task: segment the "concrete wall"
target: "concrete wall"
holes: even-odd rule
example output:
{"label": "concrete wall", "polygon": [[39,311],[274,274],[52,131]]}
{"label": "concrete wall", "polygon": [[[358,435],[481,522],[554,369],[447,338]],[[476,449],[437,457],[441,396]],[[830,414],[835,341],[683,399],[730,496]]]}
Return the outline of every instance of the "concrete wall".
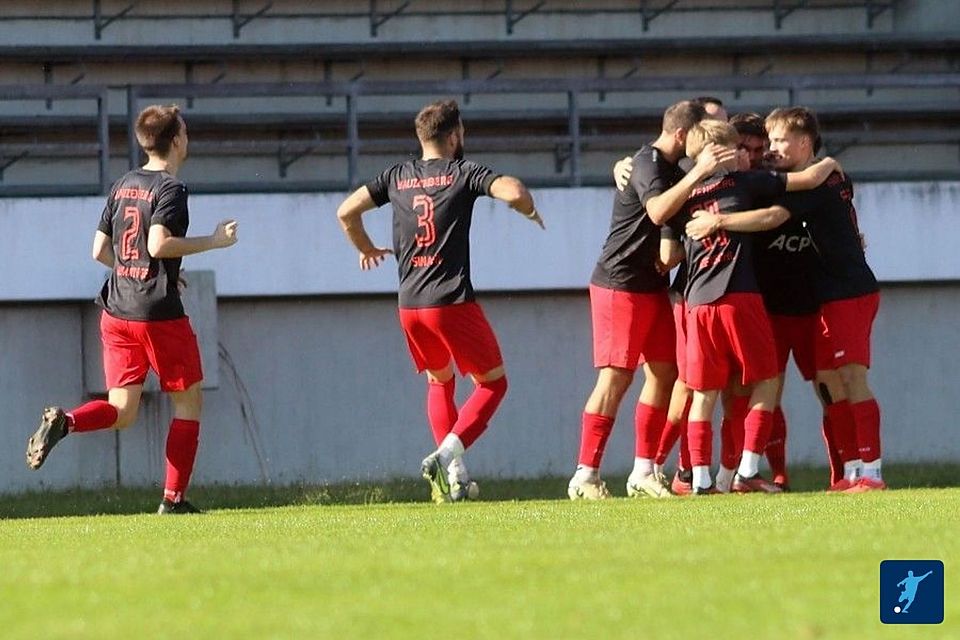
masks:
{"label": "concrete wall", "polygon": [[[218,292],[219,389],[207,392],[201,451],[196,473],[197,482],[315,482],[414,474],[431,441],[423,414],[423,381],[413,373],[396,319],[393,270],[361,273],[333,218],[336,196],[270,196],[194,197],[193,230],[205,233],[217,218],[230,213],[241,219],[241,243],[230,250],[186,259],[187,268],[216,270]],[[546,233],[485,199],[477,203],[474,242],[474,268],[483,303],[501,341],[510,377],[510,392],[488,435],[468,455],[477,476],[511,476],[569,472],[575,463],[580,411],[593,382],[588,304],[584,288],[609,222],[609,190],[546,190],[535,194],[549,226]],[[67,438],[39,472],[27,471],[23,448],[42,407],[53,402],[70,407],[85,400],[83,335],[103,273],[89,258],[89,240],[102,203],[97,199],[0,200],[2,279],[0,283],[0,399],[7,419],[0,431],[0,478],[6,491],[110,483],[149,484],[161,481],[163,440],[169,416],[165,401],[149,396],[136,426],[121,434],[106,432]],[[960,296],[960,259],[950,246],[960,230],[956,212],[960,199],[960,184],[868,185],[858,191],[858,204],[874,267],[886,284],[876,329],[873,382],[884,411],[886,460],[960,460],[960,439],[947,437],[957,409]],[[823,461],[817,404],[791,371],[785,403],[791,423],[789,453],[791,461]],[[605,469],[624,471],[632,458],[632,427],[625,407],[611,443]],[[370,217],[372,235],[386,240],[389,213],[386,209]],[[471,385],[461,382],[458,389],[462,399]]]}
{"label": "concrete wall", "polygon": [[[223,301],[219,312],[221,348],[233,363],[220,359],[220,389],[207,392],[196,481],[201,483],[316,482],[415,475],[420,458],[433,447],[423,413],[424,382],[412,372],[391,297],[321,298]],[[5,364],[0,369],[0,386],[7,419],[0,435],[0,476],[6,491],[112,483],[119,477],[124,484],[155,484],[161,482],[163,445],[169,414],[165,401],[149,395],[137,424],[123,433],[104,432],[68,437],[39,472],[28,471],[23,460],[24,445],[44,404],[73,405],[85,400],[80,372],[80,305],[0,306],[0,336]],[[468,465],[478,477],[570,473],[576,461],[580,412],[596,376],[591,366],[589,310],[585,292],[484,295],[483,303],[502,343],[511,388],[489,431],[467,455]],[[886,287],[875,332],[873,382],[883,410],[885,460],[960,460],[960,439],[948,437],[957,411],[956,381],[960,375],[960,336],[954,324],[960,312],[960,285]],[[790,425],[788,452],[790,461],[824,463],[817,402],[792,369],[784,401]],[[608,473],[628,470],[633,454],[632,409],[624,406],[603,465]],[[457,391],[461,401],[472,386],[460,380]],[[637,398],[639,380],[629,398]]]}

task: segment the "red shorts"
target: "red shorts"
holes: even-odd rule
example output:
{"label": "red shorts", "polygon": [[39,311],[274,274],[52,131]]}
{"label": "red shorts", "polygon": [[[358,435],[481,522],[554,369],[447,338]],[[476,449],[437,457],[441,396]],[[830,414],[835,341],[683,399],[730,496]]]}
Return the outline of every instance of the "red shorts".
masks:
{"label": "red shorts", "polygon": [[110,389],[143,383],[150,367],[156,372],[162,390],[166,392],[177,392],[185,390],[203,379],[201,360],[196,336],[187,317],[172,320],[152,321],[137,321],[118,319],[103,311],[100,324],[106,387]]}
{"label": "red shorts", "polygon": [[818,370],[832,370],[847,364],[857,364],[869,367],[871,362],[870,343],[873,323],[879,308],[879,292],[862,296],[829,302],[822,305],[819,318],[820,324],[817,334],[816,351],[816,362]]}
{"label": "red shorts", "polygon": [[784,374],[791,351],[798,369],[805,380],[813,380],[816,373],[816,337],[819,325],[819,314],[814,313],[800,316],[792,316],[772,314],[769,317],[776,345],[779,373]]}
{"label": "red shorts", "polygon": [[634,370],[644,362],[674,362],[676,340],[669,299],[666,291],[651,293],[634,293],[603,288],[591,284],[589,288],[593,331],[594,367],[614,367]]}
{"label": "red shorts", "polygon": [[440,370],[447,366],[452,357],[461,374],[483,374],[504,364],[497,340],[479,304],[474,301],[437,307],[421,308],[399,308],[400,323],[406,337],[411,355],[418,372],[426,370]]}
{"label": "red shorts", "polygon": [[675,347],[675,354],[678,370],[678,379],[682,382],[686,382],[686,304],[684,299],[681,297],[672,303],[674,323],[676,336]]}
{"label": "red shorts", "polygon": [[731,293],[710,304],[687,307],[687,384],[690,388],[701,391],[725,389],[732,371],[742,371],[742,384],[747,385],[778,376],[776,348],[770,323],[760,295],[755,293]]}

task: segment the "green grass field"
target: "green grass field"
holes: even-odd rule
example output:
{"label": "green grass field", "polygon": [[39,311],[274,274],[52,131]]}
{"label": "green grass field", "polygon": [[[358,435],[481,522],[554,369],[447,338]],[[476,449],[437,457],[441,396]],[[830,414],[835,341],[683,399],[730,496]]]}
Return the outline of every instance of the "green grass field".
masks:
{"label": "green grass field", "polygon": [[[622,498],[596,504],[538,499],[563,494],[563,478],[529,482],[497,481],[483,485],[489,502],[436,506],[422,501],[427,489],[415,482],[274,489],[199,488],[192,498],[212,511],[200,516],[162,518],[141,512],[155,507],[157,490],[115,490],[0,497],[0,638],[631,638],[749,639],[754,638],[960,638],[959,575],[954,560],[960,556],[960,489],[913,488],[859,496],[839,496],[803,491],[781,496],[723,496],[657,502]],[[890,558],[942,559],[946,566],[946,622],[938,626],[884,626],[878,621],[878,562]],[[887,478],[901,486],[936,485],[953,468],[891,468]],[[800,488],[812,487],[819,478],[801,470],[793,479]],[[620,479],[610,479],[611,488],[622,494]]]}

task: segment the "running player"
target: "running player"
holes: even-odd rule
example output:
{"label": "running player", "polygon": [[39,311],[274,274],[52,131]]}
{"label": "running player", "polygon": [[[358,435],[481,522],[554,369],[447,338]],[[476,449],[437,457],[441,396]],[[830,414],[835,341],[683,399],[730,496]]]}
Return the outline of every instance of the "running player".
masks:
{"label": "running player", "polygon": [[[871,360],[870,343],[873,322],[879,307],[879,286],[865,258],[853,201],[853,186],[846,176],[837,172],[821,187],[811,192],[791,195],[789,206],[804,224],[817,258],[813,272],[817,296],[821,302],[816,347],[817,382],[828,417],[834,443],[844,465],[844,477],[832,486],[833,490],[859,492],[886,488],[881,472],[880,408],[868,384],[867,375]],[[791,171],[805,168],[812,163],[820,139],[818,122],[814,113],[803,107],[774,110],[765,120],[777,169]]]}
{"label": "running player", "polygon": [[626,188],[615,195],[610,231],[589,286],[594,346],[594,365],[599,369],[597,382],[585,406],[581,424],[581,442],[577,470],[567,486],[570,499],[601,499],[610,495],[599,474],[600,463],[620,405],[639,365],[643,367],[645,379],[635,411],[635,466],[626,484],[629,496],[669,497],[668,483],[662,473],[655,473],[654,463],[672,387],[677,375],[674,353],[675,337],[667,288],[669,279],[659,263],[660,235],[659,226],[677,212],[698,180],[709,174],[732,153],[715,154],[713,149],[707,149],[686,177],[676,164],[684,152],[687,131],[704,116],[703,106],[691,101],[684,101],[666,108],[658,140],[641,148],[634,157],[635,169]]}
{"label": "running player", "polygon": [[[458,104],[453,99],[426,104],[415,119],[416,132],[422,148],[422,158],[394,165],[349,196],[339,207],[337,215],[345,233],[358,252],[361,270],[379,266],[387,255],[395,254],[398,260],[400,321],[417,371],[427,373],[427,417],[438,448],[424,459],[420,468],[436,503],[474,498],[479,490],[470,480],[461,456],[484,431],[507,391],[507,380],[497,339],[476,300],[470,276],[469,234],[475,200],[486,195],[503,201],[543,228],[543,222],[526,187],[515,178],[498,175],[485,166],[463,159],[464,131]],[[361,214],[390,202],[393,207],[393,250],[374,245],[364,228]],[[477,387],[459,411],[454,401],[455,377],[451,359],[463,375],[471,375]]]}
{"label": "running player", "polygon": [[29,468],[39,469],[56,443],[70,433],[127,427],[134,424],[148,368],[155,370],[162,390],[168,393],[173,403],[173,416],[166,442],[166,476],[159,514],[178,514],[200,512],[185,497],[198,447],[202,397],[202,371],[197,339],[183,308],[178,287],[182,256],[232,246],[237,240],[237,221],[221,221],[211,236],[185,237],[189,222],[186,186],[175,176],[187,157],[188,131],[177,106],[149,106],[138,115],[135,129],[138,142],[149,158],[144,167],[128,172],[113,185],[94,238],[93,257],[112,270],[96,302],[103,308],[100,327],[108,399],[92,401],[66,412],[55,406],[43,410],[40,426],[28,442],[26,457]]}

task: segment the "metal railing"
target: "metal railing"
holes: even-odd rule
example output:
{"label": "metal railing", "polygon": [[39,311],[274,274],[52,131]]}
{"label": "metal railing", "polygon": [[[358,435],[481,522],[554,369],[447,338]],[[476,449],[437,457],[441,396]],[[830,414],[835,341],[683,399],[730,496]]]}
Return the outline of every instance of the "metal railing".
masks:
{"label": "metal railing", "polygon": [[[523,79],[351,82],[133,85],[126,87],[127,160],[129,168],[139,165],[140,153],[134,131],[135,119],[145,101],[164,99],[223,99],[305,97],[318,99],[318,113],[329,96],[344,97],[344,107],[339,116],[322,107],[327,118],[334,117],[346,135],[332,141],[307,141],[301,146],[291,142],[284,159],[287,165],[308,154],[334,150],[339,146],[347,159],[346,184],[351,187],[359,183],[358,164],[361,151],[389,148],[391,143],[376,142],[379,138],[360,140],[361,102],[369,96],[423,96],[438,97],[474,94],[555,95],[555,114],[566,120],[566,132],[542,135],[544,144],[557,150],[568,170],[563,182],[570,187],[584,184],[581,155],[585,144],[598,142],[599,137],[582,131],[583,111],[580,100],[584,94],[601,92],[641,93],[651,91],[674,93],[678,98],[705,93],[760,90],[776,92],[783,97],[779,104],[797,104],[805,91],[864,89],[935,89],[953,92],[960,88],[960,73],[899,74],[814,74],[767,76],[676,76],[666,77]],[[81,148],[98,151],[98,186],[102,193],[109,187],[109,152],[108,87],[83,85],[0,86],[0,100],[96,99],[96,144]],[[0,145],[0,169],[30,155],[31,145],[22,141],[18,146]],[[908,102],[900,105],[886,103],[883,108],[896,114],[899,108],[908,122],[916,113]],[[230,118],[257,124],[258,114],[232,110]],[[54,153],[55,142],[36,142],[37,153]],[[874,104],[865,96],[862,110],[866,115]],[[522,137],[528,145],[530,136],[503,136],[507,141]],[[0,186],[0,192],[24,191]],[[956,114],[945,101],[946,113]],[[595,108],[590,113],[604,112]]]}

